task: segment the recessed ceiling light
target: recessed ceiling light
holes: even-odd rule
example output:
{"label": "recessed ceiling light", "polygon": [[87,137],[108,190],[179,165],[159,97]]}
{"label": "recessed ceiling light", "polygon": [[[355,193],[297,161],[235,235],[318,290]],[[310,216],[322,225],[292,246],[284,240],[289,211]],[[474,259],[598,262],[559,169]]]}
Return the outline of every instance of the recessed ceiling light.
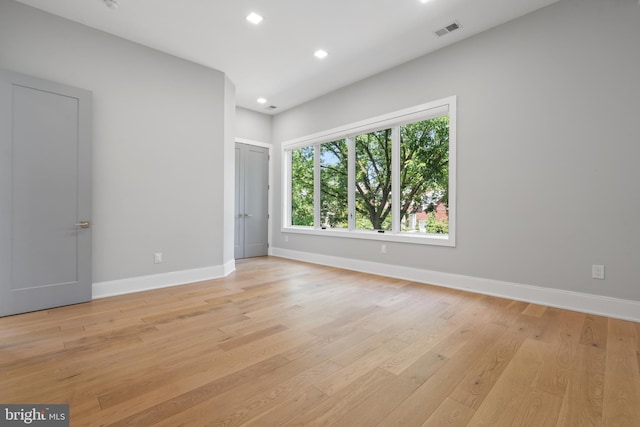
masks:
{"label": "recessed ceiling light", "polygon": [[317,58],[321,59],[325,58],[328,54],[327,52],[321,49],[319,50],[317,50],[314,54]]}
{"label": "recessed ceiling light", "polygon": [[105,5],[109,8],[112,9],[118,9],[119,5],[116,0],[103,0]]}
{"label": "recessed ceiling light", "polygon": [[263,17],[254,12],[251,12],[248,16],[247,14],[246,20],[252,23],[257,25],[258,24],[263,20]]}
{"label": "recessed ceiling light", "polygon": [[261,97],[262,98],[258,98],[257,101],[257,102],[261,104],[265,104],[267,101],[266,99]]}

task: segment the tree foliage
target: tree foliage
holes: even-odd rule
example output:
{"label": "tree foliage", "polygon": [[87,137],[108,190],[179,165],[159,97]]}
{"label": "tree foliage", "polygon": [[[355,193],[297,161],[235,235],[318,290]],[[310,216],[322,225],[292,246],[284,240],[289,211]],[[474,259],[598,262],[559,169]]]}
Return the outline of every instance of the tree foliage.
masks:
{"label": "tree foliage", "polygon": [[446,116],[405,125],[401,127],[401,157],[400,161],[401,167],[400,177],[401,201],[400,211],[401,217],[405,218],[408,213],[416,212],[424,208],[429,212],[433,212],[439,203],[448,204],[449,146],[449,120]]}
{"label": "tree foliage", "polygon": [[314,226],[314,220],[314,151],[312,146],[291,151],[291,164],[292,168],[291,181],[291,203],[292,225],[301,226]]}
{"label": "tree foliage", "polygon": [[392,151],[391,128],[356,136],[355,148],[356,152],[356,216],[360,219],[367,219],[371,225],[362,228],[380,229],[389,230],[391,226],[391,173]]}
{"label": "tree foliage", "polygon": [[348,227],[348,195],[347,191],[348,185],[348,146],[346,140],[344,139],[321,144],[320,148],[321,198],[320,202],[321,208],[321,216],[322,226],[327,227],[335,227],[344,228]]}

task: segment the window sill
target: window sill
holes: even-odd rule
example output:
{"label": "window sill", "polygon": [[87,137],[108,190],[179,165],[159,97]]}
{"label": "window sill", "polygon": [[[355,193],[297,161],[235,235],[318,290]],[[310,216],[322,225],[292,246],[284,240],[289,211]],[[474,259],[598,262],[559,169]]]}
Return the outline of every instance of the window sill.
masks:
{"label": "window sill", "polygon": [[390,232],[380,233],[376,231],[370,231],[362,230],[352,231],[345,229],[319,229],[311,227],[283,227],[280,232],[287,233],[343,238],[373,240],[388,242],[396,242],[437,246],[455,247],[455,241],[451,234],[447,235],[431,234],[419,234],[403,233],[399,234]]}

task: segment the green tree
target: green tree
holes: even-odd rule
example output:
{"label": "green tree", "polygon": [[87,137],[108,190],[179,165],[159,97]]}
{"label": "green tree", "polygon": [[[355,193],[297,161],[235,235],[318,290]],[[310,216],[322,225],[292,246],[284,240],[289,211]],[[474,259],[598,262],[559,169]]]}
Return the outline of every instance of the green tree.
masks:
{"label": "green tree", "polygon": [[356,154],[356,214],[357,222],[364,223],[364,228],[389,230],[391,226],[391,158],[391,129],[386,129],[356,136],[355,146]]}
{"label": "green tree", "polygon": [[313,146],[309,146],[291,151],[291,221],[293,226],[314,226],[314,151]]}
{"label": "green tree", "polygon": [[320,145],[320,153],[321,157],[320,162],[321,199],[320,203],[321,207],[321,218],[322,226],[348,228],[348,166],[348,146],[345,139],[325,143]]}
{"label": "green tree", "polygon": [[400,161],[401,167],[400,175],[401,203],[400,210],[401,218],[406,218],[408,213],[419,211],[422,207],[426,207],[427,212],[433,212],[439,203],[448,204],[449,146],[449,118],[445,116],[401,126],[401,157]]}
{"label": "green tree", "polygon": [[445,220],[441,221],[437,221],[434,213],[431,213],[428,218],[426,225],[426,230],[428,233],[439,234],[448,234],[448,221]]}

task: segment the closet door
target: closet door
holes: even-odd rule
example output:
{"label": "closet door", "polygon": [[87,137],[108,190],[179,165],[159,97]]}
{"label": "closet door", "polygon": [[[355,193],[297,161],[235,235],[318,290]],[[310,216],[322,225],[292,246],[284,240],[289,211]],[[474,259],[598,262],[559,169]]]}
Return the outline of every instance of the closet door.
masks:
{"label": "closet door", "polygon": [[263,256],[268,255],[268,167],[269,161],[267,148],[238,143],[236,143],[235,157],[236,175],[235,193],[236,197],[235,208],[236,215],[235,228],[235,259]]}

